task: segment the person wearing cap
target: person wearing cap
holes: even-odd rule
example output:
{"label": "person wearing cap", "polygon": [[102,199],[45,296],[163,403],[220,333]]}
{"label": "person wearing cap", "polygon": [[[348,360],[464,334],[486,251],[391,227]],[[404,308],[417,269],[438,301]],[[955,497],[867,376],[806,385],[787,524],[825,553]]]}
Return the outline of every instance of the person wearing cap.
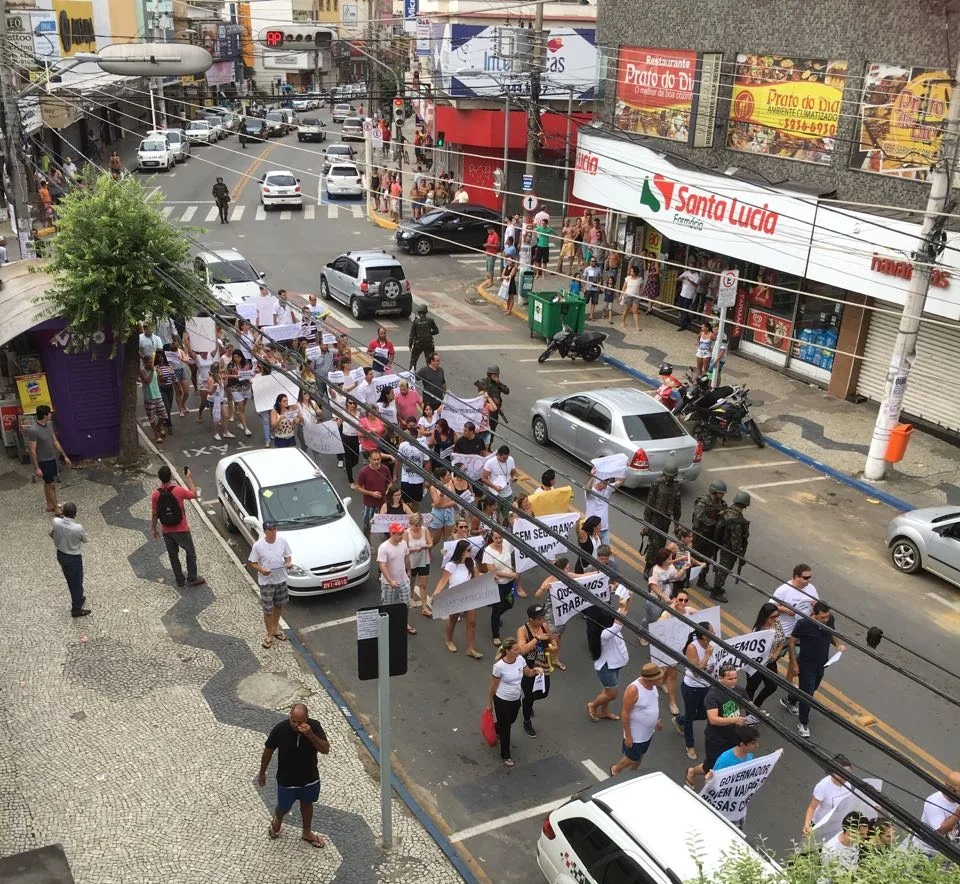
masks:
{"label": "person wearing cap", "polygon": [[665,546],[672,525],[679,524],[681,517],[681,489],[678,480],[678,468],[675,460],[671,459],[662,468],[661,477],[649,488],[643,519],[647,526],[642,531],[650,541],[644,551],[645,561],[648,565],[652,563],[658,549]]}
{"label": "person wearing cap", "polygon": [[723,603],[729,601],[723,589],[727,577],[737,566],[738,561],[742,564],[748,544],[750,523],[743,512],[751,503],[750,493],[740,490],[735,494],[732,506],[726,508],[720,515],[715,534],[715,538],[719,552],[719,567],[715,568],[714,586],[710,594],[710,598]]}
{"label": "person wearing cap", "polygon": [[[376,554],[380,573],[381,605],[397,604],[401,603],[409,607],[410,601],[410,556],[405,537],[406,526],[398,521],[389,524],[389,538],[380,545]],[[416,634],[416,629],[408,623],[407,630],[409,634]]]}
{"label": "person wearing cap", "polygon": [[428,308],[426,304],[421,304],[417,309],[417,314],[411,323],[409,337],[410,359],[410,370],[416,370],[418,360],[422,353],[428,362],[435,349],[435,338],[439,333],[439,329],[433,318],[428,316]]}
{"label": "person wearing cap", "polygon": [[219,219],[221,224],[229,223],[228,216],[228,209],[230,201],[230,193],[222,178],[218,176],[212,190],[212,195],[217,206],[219,215]]}
{"label": "person wearing cap", "polygon": [[279,626],[282,608],[288,602],[287,569],[292,563],[292,551],[286,539],[278,536],[276,521],[266,520],[263,524],[263,536],[254,543],[248,557],[248,566],[257,574],[265,628],[265,637],[261,646],[266,649],[271,647],[274,639],[285,642],[286,638]]}
{"label": "person wearing cap", "polygon": [[537,733],[532,723],[534,702],[544,699],[549,695],[550,686],[551,654],[557,650],[556,638],[550,630],[546,621],[547,608],[538,602],[527,607],[527,622],[517,629],[517,644],[520,654],[524,657],[528,668],[541,670],[541,674],[533,677],[525,675],[521,682],[523,726],[524,732],[531,737],[536,737]]}
{"label": "person wearing cap", "polygon": [[497,428],[501,416],[505,423],[509,423],[503,412],[503,397],[510,394],[510,388],[500,380],[500,368],[496,364],[488,366],[485,378],[475,382],[475,388],[487,394],[497,407],[489,416],[490,431],[491,439]]}
{"label": "person wearing cap", "polygon": [[638,770],[655,734],[664,728],[660,719],[658,686],[663,678],[663,670],[655,663],[647,663],[641,668],[639,677],[632,682],[625,690],[621,707],[621,719],[623,727],[622,758],[609,768],[610,777],[615,777],[625,770]]}
{"label": "person wearing cap", "polygon": [[697,586],[703,589],[708,589],[706,580],[710,562],[714,559],[717,547],[714,537],[721,513],[728,507],[724,498],[727,488],[726,483],[721,480],[715,480],[710,483],[708,494],[697,498],[694,504],[692,524],[694,535],[693,549],[706,562],[697,579]]}

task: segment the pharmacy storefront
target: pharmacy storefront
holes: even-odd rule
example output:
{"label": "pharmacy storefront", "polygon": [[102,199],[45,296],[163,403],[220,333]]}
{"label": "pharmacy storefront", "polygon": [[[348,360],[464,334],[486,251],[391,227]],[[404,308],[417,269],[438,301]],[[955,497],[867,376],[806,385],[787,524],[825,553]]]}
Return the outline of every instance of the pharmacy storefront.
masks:
{"label": "pharmacy storefront", "polygon": [[[902,307],[909,282],[909,258],[919,235],[919,225],[838,208],[809,195],[754,183],[676,163],[649,147],[581,130],[579,134],[573,193],[580,200],[603,207],[620,216],[614,228],[620,249],[660,268],[658,307],[669,313],[679,289],[677,277],[686,267],[697,266],[702,278],[695,309],[711,314],[720,272],[734,268],[740,270],[740,287],[731,330],[732,349],[815,382],[842,396],[854,391],[857,380],[846,371],[842,383],[831,383],[839,355],[862,356],[868,331],[862,325],[873,313],[869,305],[894,311]],[[960,316],[960,278],[946,267],[939,286],[933,286],[925,311],[932,316],[956,321]],[[949,234],[951,245],[960,246],[960,234]],[[926,357],[934,364],[943,354],[930,352]],[[886,365],[870,368],[885,377]],[[873,361],[882,345],[872,347]]]}

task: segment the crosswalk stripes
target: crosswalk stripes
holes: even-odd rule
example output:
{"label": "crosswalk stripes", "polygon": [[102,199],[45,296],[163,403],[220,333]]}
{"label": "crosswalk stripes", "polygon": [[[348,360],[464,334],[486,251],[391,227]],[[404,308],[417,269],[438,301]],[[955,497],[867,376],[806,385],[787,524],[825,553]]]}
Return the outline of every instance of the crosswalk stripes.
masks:
{"label": "crosswalk stripes", "polygon": [[219,215],[219,210],[217,206],[214,206],[209,209],[204,222],[208,223],[213,221],[217,219]]}
{"label": "crosswalk stripes", "polygon": [[174,206],[164,206],[161,211],[162,216],[166,219],[169,219],[173,212],[175,208]]}
{"label": "crosswalk stripes", "polygon": [[364,217],[363,206],[356,204],[351,207],[352,209],[353,218],[360,219]]}
{"label": "crosswalk stripes", "polygon": [[[353,219],[363,219],[365,215],[363,204],[344,205],[340,206],[331,203],[319,204],[305,202],[302,211],[297,213],[287,209],[268,215],[263,205],[257,205],[253,221],[264,221],[271,217],[284,221],[294,220],[298,213],[301,220],[314,221],[324,217],[329,220],[336,220],[348,211]],[[164,205],[160,210],[164,218],[186,224],[194,220],[212,223],[218,219],[218,210],[215,205],[211,206],[207,200],[207,207],[204,211],[203,205],[189,205],[181,209],[180,205]],[[231,207],[230,221],[235,222],[243,218],[246,206],[239,204]],[[483,264],[482,256],[478,263]],[[392,242],[392,236],[387,238]]]}
{"label": "crosswalk stripes", "polygon": [[339,207],[331,203],[327,205],[327,218],[332,220],[333,219],[337,219],[339,215]]}
{"label": "crosswalk stripes", "polygon": [[237,205],[234,209],[232,214],[230,218],[231,221],[240,221],[244,213],[245,205]]}
{"label": "crosswalk stripes", "polygon": [[308,203],[304,205],[303,214],[304,220],[314,220],[315,216],[315,212],[316,206],[312,203]]}
{"label": "crosswalk stripes", "polygon": [[180,219],[182,223],[188,223],[193,217],[197,213],[198,206],[188,206],[184,212]]}
{"label": "crosswalk stripes", "polygon": [[265,209],[262,205],[258,205],[256,211],[255,220],[260,221],[266,220],[266,213]]}
{"label": "crosswalk stripes", "polygon": [[290,210],[282,210],[280,214],[280,220],[290,220],[292,216]]}

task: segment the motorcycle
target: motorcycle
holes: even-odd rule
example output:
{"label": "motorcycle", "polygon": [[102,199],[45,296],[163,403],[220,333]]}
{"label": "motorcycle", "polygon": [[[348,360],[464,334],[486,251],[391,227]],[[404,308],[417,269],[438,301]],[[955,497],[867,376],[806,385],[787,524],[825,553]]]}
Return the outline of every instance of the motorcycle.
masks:
{"label": "motorcycle", "polygon": [[554,334],[547,348],[538,358],[538,363],[544,363],[554,352],[558,352],[562,358],[581,358],[587,362],[593,362],[601,356],[603,351],[602,345],[608,336],[604,333],[591,331],[578,334],[574,333],[570,327],[565,324],[562,329]]}
{"label": "motorcycle", "polygon": [[715,389],[709,389],[709,379],[704,376],[698,378],[686,389],[675,413],[679,416],[686,414],[694,424],[692,435],[701,442],[704,452],[714,448],[719,438],[750,439],[760,448],[765,447],[765,442],[756,422],[749,413],[748,389],[738,386],[725,385]]}

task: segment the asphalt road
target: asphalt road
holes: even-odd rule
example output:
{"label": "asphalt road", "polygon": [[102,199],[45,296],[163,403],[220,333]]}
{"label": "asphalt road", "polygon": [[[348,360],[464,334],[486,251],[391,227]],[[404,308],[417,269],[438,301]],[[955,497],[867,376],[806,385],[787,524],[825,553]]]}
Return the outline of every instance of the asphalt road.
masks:
{"label": "asphalt road", "polygon": [[[554,673],[550,698],[536,706],[537,739],[518,733],[514,753],[517,766],[508,773],[478,735],[493,656],[487,619],[482,612],[477,623],[482,662],[445,651],[441,626],[414,615],[419,635],[411,637],[409,673],[392,681],[394,742],[397,761],[421,800],[497,883],[525,884],[541,880],[533,848],[545,807],[596,781],[619,754],[620,728],[615,722],[590,723],[583,706],[598,690],[581,625],[573,622],[565,637],[563,658],[569,670]],[[945,666],[955,669],[960,617],[960,594],[930,576],[902,577],[889,566],[881,538],[892,511],[780,454],[751,447],[719,448],[705,455],[700,480],[684,493],[684,517],[691,513],[693,499],[715,478],[751,491],[751,539],[745,576],[771,592],[799,561],[810,562],[821,598]],[[276,286],[301,294],[318,290],[319,267],[347,248],[392,248],[392,235],[362,218],[350,200],[330,206],[318,183],[324,144],[299,145],[292,136],[243,151],[233,137],[216,146],[197,148],[187,164],[146,184],[161,187],[170,219],[208,226],[198,238],[209,246],[236,247]],[[530,435],[529,409],[536,398],[604,386],[635,386],[632,380],[605,366],[535,361],[542,347],[522,325],[476,295],[483,259],[468,255],[415,258],[401,255],[417,301],[427,301],[440,324],[439,347],[451,389],[467,396],[489,362],[497,362],[511,391],[505,407],[511,422],[501,433],[526,477],[538,477],[547,464],[582,485],[588,471],[554,447],[537,447]],[[906,679],[850,650],[831,671],[818,696],[828,706],[937,776],[958,765],[955,744],[957,710]],[[360,591],[292,603],[284,615],[360,716],[376,731],[376,683],[357,681],[355,610],[380,600],[374,578]],[[746,832],[783,851],[798,837],[809,793],[820,774],[815,764],[789,745],[770,781],[752,801]],[[932,788],[831,721],[813,713],[812,740],[830,752],[848,753],[861,774],[884,779],[884,790],[917,812]],[[163,445],[175,462],[189,464],[200,487],[212,494],[217,459],[244,446],[239,440],[214,446],[209,425],[199,426],[192,416],[175,422],[175,435]],[[288,169],[300,177],[314,211],[273,212],[258,221],[256,187],[248,177],[270,169]],[[612,514],[615,553],[625,574],[639,580],[637,553],[643,494],[621,493]],[[724,636],[749,632],[763,597],[745,586],[727,586],[732,601],[724,607]],[[680,779],[687,764],[682,741],[668,724],[655,739],[644,765]],[[956,680],[886,642],[879,648],[884,657],[919,674],[925,682],[957,695]],[[209,189],[220,173],[234,193],[232,224],[218,225]],[[375,334],[376,321],[354,321],[341,307],[334,321],[364,346]],[[398,348],[407,341],[406,321],[383,322]],[[332,457],[321,463],[342,494],[351,494]],[[837,627],[863,642],[866,629],[838,614]],[[773,717],[792,729],[796,722],[774,699],[766,704]],[[522,602],[505,619],[504,635],[523,623]],[[762,730],[762,750],[771,751],[784,743],[775,732]],[[648,651],[632,643],[630,668],[639,669]],[[529,590],[539,585],[539,570],[522,581]],[[708,607],[709,601],[693,592],[694,607]],[[242,558],[247,551],[224,531]],[[256,419],[252,444],[261,444]],[[208,511],[219,519],[219,510],[208,500]]]}

